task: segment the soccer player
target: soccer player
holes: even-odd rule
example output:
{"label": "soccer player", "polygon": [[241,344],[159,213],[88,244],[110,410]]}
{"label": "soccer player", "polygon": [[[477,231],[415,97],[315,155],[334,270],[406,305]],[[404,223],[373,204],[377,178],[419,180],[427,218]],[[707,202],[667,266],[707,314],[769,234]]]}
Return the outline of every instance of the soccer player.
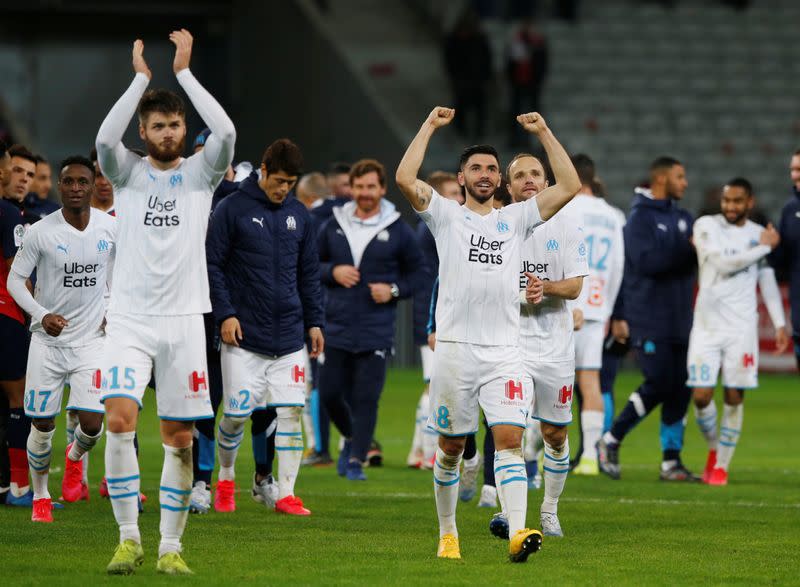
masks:
{"label": "soccer player", "polygon": [[572,161],[581,180],[581,189],[567,207],[569,212],[583,228],[583,240],[588,261],[589,275],[583,282],[583,289],[577,300],[577,306],[583,313],[584,325],[576,331],[574,339],[576,379],[582,397],[581,422],[583,451],[581,458],[574,470],[574,474],[599,475],[596,453],[596,445],[602,435],[604,422],[604,408],[600,383],[600,373],[606,324],[611,314],[622,281],[624,265],[623,216],[619,210],[611,206],[600,196],[594,194],[595,166],[591,158],[584,154],[573,155]]}
{"label": "soccer player", "polygon": [[103,174],[97,159],[97,149],[93,148],[90,155],[95,171],[95,188],[93,192],[91,206],[115,217],[114,200],[114,193],[112,184]]}
{"label": "soccer player", "polygon": [[483,408],[497,448],[494,460],[496,479],[508,517],[510,560],[521,563],[541,547],[541,532],[525,528],[527,497],[527,481],[521,445],[530,401],[530,382],[526,380],[519,347],[520,302],[518,285],[522,243],[539,224],[550,218],[570,200],[581,185],[568,156],[538,113],[522,114],[516,118],[525,130],[538,136],[549,157],[557,183],[541,193],[537,198],[495,210],[492,197],[502,182],[497,151],[486,144],[466,148],[460,157],[458,180],[467,189],[464,207],[443,198],[417,176],[431,135],[454,119],[454,110],[437,106],[424,122],[403,157],[396,174],[397,185],[435,236],[440,257],[436,350],[430,387],[431,411],[428,424],[440,433],[433,474],[440,535],[437,557],[461,558],[455,516],[459,482],[458,471],[466,435],[478,431],[479,408]]}
{"label": "soccer player", "polygon": [[42,156],[36,154],[36,170],[34,180],[30,191],[25,198],[24,203],[26,211],[31,218],[37,220],[59,210],[60,206],[48,199],[49,194],[52,188],[52,171],[49,162]]}
{"label": "soccer player", "polygon": [[[68,448],[62,492],[65,501],[77,501],[84,492],[81,462],[82,455],[92,449],[101,435],[104,412],[96,379],[96,360],[102,352],[105,305],[103,301],[107,285],[107,269],[112,260],[117,222],[109,215],[89,207],[94,184],[94,170],[91,161],[79,155],[64,159],[60,167],[58,187],[63,205],[61,211],[49,215],[30,227],[11,267],[7,288],[15,300],[31,317],[32,338],[27,361],[25,412],[34,420],[27,441],[27,455],[33,486],[33,522],[52,522],[52,502],[47,486],[56,416],[60,413],[63,387],[69,381],[70,393],[66,409],[78,412],[79,425],[74,431],[74,440]],[[28,291],[25,282],[35,270],[37,275],[35,297]]]}
{"label": "soccer player", "polygon": [[788,274],[794,349],[797,365],[800,370],[800,150],[796,150],[790,161],[790,175],[792,183],[792,194],[782,210],[778,228],[781,241],[771,258],[777,270]]}
{"label": "soccer player", "polygon": [[[776,348],[779,353],[787,348],[789,340],[786,330],[782,301],[773,269],[767,265],[765,257],[779,244],[780,236],[771,223],[765,229],[747,218],[754,205],[753,187],[747,179],[736,177],[724,186],[721,199],[721,214],[701,217],[694,224],[694,240],[699,266],[699,290],[695,305],[693,326],[689,340],[687,385],[693,389],[696,420],[709,446],[709,453],[702,480],[711,485],[727,485],[728,468],[741,433],[743,417],[744,390],[757,388],[758,370],[758,319],[756,285],[760,289],[776,332]],[[724,411],[718,436],[717,429],[717,410],[713,395],[721,368],[724,389]]]}
{"label": "soccer player", "polygon": [[611,427],[598,442],[598,464],[601,471],[614,479],[620,479],[619,448],[626,435],[657,406],[661,403],[661,432],[662,460],[659,477],[663,481],[692,482],[700,480],[684,466],[680,458],[685,427],[684,420],[691,395],[686,383],[686,357],[692,320],[692,304],[695,276],[695,255],[691,241],[693,217],[678,205],[688,186],[684,165],[672,157],[659,157],[650,166],[650,189],[636,188],[632,208],[623,232],[625,243],[624,314],[645,380],[631,396]]}
{"label": "soccer player", "polygon": [[[180,84],[212,133],[202,152],[185,159],[181,157],[186,139],[185,106],[176,94],[163,90],[146,91],[151,75],[143,55],[143,42],[135,41],[132,52],[135,77],[129,88],[112,108],[99,130],[96,143],[100,167],[113,186],[119,222],[115,265],[116,285],[112,289],[108,315],[106,346],[102,361],[103,399],[107,416],[106,473],[114,514],[120,529],[120,542],[107,569],[110,574],[131,574],[144,559],[138,524],[139,471],[133,440],[144,390],[154,369],[162,440],[165,454],[160,484],[161,534],[157,571],[169,574],[192,574],[182,557],[180,540],[187,519],[192,478],[192,421],[212,415],[207,382],[202,314],[211,310],[204,244],[212,193],[232,161],[235,138],[235,127],[222,108],[199,83],[189,69],[193,39],[184,28],[168,36],[176,48],[173,69]],[[121,140],[133,114],[139,112],[139,136],[144,140],[148,155],[143,159],[125,148]]]}
{"label": "soccer player", "polygon": [[26,446],[31,424],[30,420],[25,414],[23,401],[25,389],[26,358],[28,353],[29,335],[25,326],[25,318],[22,311],[7,291],[7,276],[18,248],[22,244],[30,219],[26,218],[22,203],[34,180],[36,167],[36,157],[22,145],[15,145],[7,150],[8,173],[3,173],[2,198],[0,202],[0,246],[2,253],[0,264],[0,355],[3,359],[0,363],[0,387],[7,398],[9,409],[6,415],[8,452],[10,464],[10,489],[6,498],[6,504],[24,507],[32,507],[33,493],[29,486]]}
{"label": "soccer player", "polygon": [[[318,255],[312,221],[306,208],[296,198],[286,199],[297,180],[302,164],[300,149],[288,139],[280,139],[267,147],[262,161],[260,178],[255,172],[242,182],[238,191],[222,201],[213,214],[206,246],[214,314],[220,326],[222,340],[221,359],[223,382],[223,417],[219,425],[218,452],[220,467],[215,497],[215,510],[222,512],[235,511],[235,461],[246,423],[254,409],[272,407],[277,409],[276,450],[279,454],[278,499],[274,506],[276,511],[296,515],[311,514],[293,492],[303,452],[301,419],[306,393],[306,354],[304,333],[308,334],[312,349],[311,356],[318,357],[324,346]],[[254,487],[267,481],[257,472],[254,478]]]}

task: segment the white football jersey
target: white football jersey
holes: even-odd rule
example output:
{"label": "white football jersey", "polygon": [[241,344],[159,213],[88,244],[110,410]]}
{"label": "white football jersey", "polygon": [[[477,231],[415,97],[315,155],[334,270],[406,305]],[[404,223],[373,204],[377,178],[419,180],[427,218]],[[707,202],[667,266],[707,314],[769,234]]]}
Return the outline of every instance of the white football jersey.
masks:
{"label": "white football jersey", "polygon": [[177,167],[162,171],[153,167],[146,158],[138,159],[128,173],[121,177],[107,175],[113,186],[115,197],[115,213],[119,223],[114,278],[109,311],[118,313],[156,315],[179,315],[205,313],[211,310],[205,251],[205,239],[213,192],[223,176],[209,167],[199,152],[188,159],[182,159]]}
{"label": "white football jersey", "polygon": [[439,258],[439,295],[436,312],[437,340],[492,346],[518,345],[519,339],[520,306],[518,285],[522,243],[542,221],[535,200],[510,205],[482,216],[455,202],[444,198],[434,191],[428,209],[418,213],[430,229],[435,239]]}
{"label": "white football jersey", "polygon": [[[530,272],[542,280],[559,281],[589,274],[586,247],[583,240],[580,223],[563,208],[535,231],[531,237],[524,242],[522,249],[522,264],[520,273],[519,290],[525,290],[528,280],[524,272]],[[559,361],[574,360],[573,312],[564,298],[545,296],[539,305],[521,304],[520,343],[524,359],[538,361]]]}
{"label": "white football jersey", "polygon": [[709,330],[743,330],[745,326],[751,327],[758,320],[756,289],[759,277],[759,268],[765,262],[764,258],[771,250],[769,246],[758,244],[763,227],[749,220],[742,227],[728,223],[722,214],[700,217],[694,224],[693,236],[698,258],[699,272],[699,290],[695,305],[694,326]]}
{"label": "white football jersey", "polygon": [[584,281],[583,290],[576,301],[586,320],[606,321],[611,315],[621,285],[624,268],[624,242],[623,237],[624,215],[600,197],[578,193],[564,209],[583,226],[583,238],[586,246],[589,275]]}
{"label": "white football jersey", "polygon": [[65,221],[61,210],[47,216],[29,228],[22,246],[16,256],[12,268],[16,273],[27,278],[36,270],[36,280],[34,299],[49,312],[63,316],[69,322],[58,337],[48,336],[39,321],[33,321],[31,325],[32,336],[40,343],[53,346],[81,346],[102,335],[101,327],[105,314],[104,294],[106,290],[107,269],[114,253],[117,227],[116,219],[96,209],[90,209],[90,222],[82,232]]}

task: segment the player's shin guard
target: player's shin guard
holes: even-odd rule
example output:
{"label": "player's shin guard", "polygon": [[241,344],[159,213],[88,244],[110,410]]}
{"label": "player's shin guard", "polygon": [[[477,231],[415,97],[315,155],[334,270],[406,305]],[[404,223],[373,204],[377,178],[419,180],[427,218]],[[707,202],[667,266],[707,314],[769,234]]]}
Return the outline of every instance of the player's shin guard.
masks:
{"label": "player's shin guard", "polygon": [[743,417],[743,404],[733,405],[724,404],[723,415],[720,430],[720,436],[717,453],[717,462],[716,466],[727,471],[738,441],[742,427]]}
{"label": "player's shin guard", "polygon": [[105,467],[108,490],[115,518],[120,530],[120,544],[126,540],[132,540],[137,543],[141,542],[138,524],[138,503],[140,486],[139,467],[133,440],[136,432],[113,433],[108,431],[105,455]]}
{"label": "player's shin guard", "polygon": [[223,416],[218,428],[218,451],[220,466],[218,477],[219,481],[233,481],[235,478],[235,463],[238,449],[243,437],[246,418],[240,417]]}
{"label": "player's shin guard", "polygon": [[709,450],[716,450],[718,441],[717,428],[717,408],[715,402],[711,401],[706,407],[698,408],[695,404],[694,411],[697,423],[701,433],[707,441]]}
{"label": "player's shin guard", "polygon": [[568,438],[561,447],[554,447],[545,442],[543,467],[544,471],[544,498],[541,507],[541,512],[546,513],[557,514],[558,502],[560,496],[563,491],[569,469],[569,458],[570,452]]}
{"label": "player's shin guard", "polygon": [[304,445],[301,424],[302,407],[297,406],[277,408],[277,429],[275,441],[275,447],[278,457],[278,474],[279,499],[289,496],[294,495],[294,487],[300,465]]}
{"label": "player's shin guard", "polygon": [[596,445],[602,435],[604,420],[604,413],[600,411],[584,410],[581,419],[583,448],[582,457],[595,459],[597,458]]}
{"label": "player's shin guard", "polygon": [[440,448],[436,448],[433,472],[435,499],[440,528],[440,538],[448,533],[457,537],[458,533],[456,525],[456,509],[458,498],[459,476],[459,468],[461,460],[461,454],[453,456],[447,454]]}
{"label": "player's shin guard", "polygon": [[27,457],[30,470],[34,494],[34,499],[50,498],[48,487],[48,481],[52,448],[52,438],[55,431],[44,432],[39,430],[32,425],[27,441]]}
{"label": "player's shin guard", "polygon": [[94,436],[86,435],[79,425],[74,432],[74,441],[72,444],[68,457],[71,460],[76,462],[80,459],[93,448],[101,436],[103,431],[102,426],[100,431]]}
{"label": "player's shin guard", "polygon": [[26,451],[27,439],[31,429],[31,419],[26,416],[22,408],[14,408],[9,410],[8,435],[8,449],[10,465],[10,490],[12,495],[18,497],[24,495],[29,490],[28,473],[29,469]]}
{"label": "player's shin guard", "polygon": [[527,476],[521,448],[496,451],[494,459],[494,471],[498,492],[501,496],[509,526],[509,536],[513,536],[517,531],[525,528],[527,504]]}
{"label": "player's shin guard", "polygon": [[171,552],[181,553],[181,537],[185,527],[188,514],[193,475],[191,446],[179,448],[163,445],[165,453],[160,486],[160,501],[161,515],[160,526],[161,540],[159,548],[159,557]]}

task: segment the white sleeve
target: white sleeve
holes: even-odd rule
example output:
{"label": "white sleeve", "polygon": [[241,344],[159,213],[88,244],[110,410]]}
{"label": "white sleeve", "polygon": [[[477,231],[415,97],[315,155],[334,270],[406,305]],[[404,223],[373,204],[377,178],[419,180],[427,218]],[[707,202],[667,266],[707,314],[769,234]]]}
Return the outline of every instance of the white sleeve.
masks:
{"label": "white sleeve", "polygon": [[537,201],[535,197],[520,204],[522,213],[521,218],[522,222],[521,227],[522,231],[521,238],[526,239],[532,235],[536,227],[544,223],[541,217]]}
{"label": "white sleeve", "polygon": [[716,240],[716,230],[701,220],[694,224],[694,242],[699,262],[707,262],[724,275],[730,275],[748,267],[759,261],[771,252],[771,248],[766,245],[759,245],[735,255],[724,255]]}
{"label": "white sleeve", "polygon": [[621,287],[624,271],[624,239],[622,225],[618,224],[615,233],[616,243],[613,244],[616,248],[616,254],[613,255],[609,274],[608,297],[609,311],[612,311]]}
{"label": "white sleeve", "polygon": [[567,235],[567,246],[563,265],[564,271],[563,279],[568,279],[573,277],[589,275],[586,248],[583,238],[583,233],[582,228],[577,228],[573,226],[569,226],[566,231]]}
{"label": "white sleeve", "polygon": [[770,266],[765,266],[759,269],[758,277],[759,287],[765,304],[773,325],[777,329],[786,326],[783,304],[781,294],[775,276],[774,270]]}
{"label": "white sleeve", "polygon": [[447,211],[446,206],[446,201],[436,190],[432,188],[431,200],[425,210],[419,211],[415,210],[421,219],[426,223],[432,234],[436,237],[440,228],[446,224],[445,216]]}
{"label": "white sleeve", "polygon": [[187,68],[177,74],[177,80],[185,91],[196,110],[211,132],[201,153],[201,157],[209,170],[208,177],[216,185],[227,170],[233,159],[236,134],[234,124],[221,106],[208,91],[204,88]]}
{"label": "white sleeve", "polygon": [[37,266],[40,255],[36,231],[29,231],[23,244],[15,257],[8,275],[7,289],[9,293],[23,310],[31,316],[33,322],[39,322],[49,311],[40,305],[34,298],[26,286],[25,283]]}
{"label": "white sleeve", "polygon": [[137,106],[149,83],[147,76],[141,73],[137,73],[129,87],[111,109],[99,129],[96,141],[98,163],[103,173],[114,185],[118,185],[127,179],[139,158],[136,154],[128,150],[122,143],[122,138],[132,118],[136,112]]}

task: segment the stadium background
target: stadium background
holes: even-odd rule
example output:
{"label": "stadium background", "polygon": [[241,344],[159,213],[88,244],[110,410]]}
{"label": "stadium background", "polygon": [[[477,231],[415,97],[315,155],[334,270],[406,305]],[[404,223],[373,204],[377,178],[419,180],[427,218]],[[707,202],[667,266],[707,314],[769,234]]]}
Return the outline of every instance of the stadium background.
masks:
{"label": "stadium background", "polygon": [[[791,0],[726,3],[719,0],[490,1],[438,0],[270,0],[147,0],[106,2],[37,0],[4,4],[0,30],[0,136],[23,142],[55,162],[70,153],[88,153],[104,113],[130,81],[130,41],[142,36],[155,85],[178,89],[171,72],[172,48],[165,33],[183,25],[197,37],[191,68],[230,114],[238,129],[236,160],[258,161],[267,143],[286,135],[303,147],[308,170],[325,170],[332,161],[352,161],[365,156],[377,157],[393,170],[423,117],[434,104],[453,104],[442,55],[443,41],[467,6],[478,10],[493,53],[486,133],[480,138],[497,146],[506,162],[517,149],[508,148],[505,132],[509,116],[504,61],[514,13],[533,9],[540,14],[538,25],[549,46],[550,64],[542,95],[542,112],[568,150],[586,152],[594,158],[611,202],[627,211],[633,187],[645,180],[648,162],[659,154],[671,154],[686,163],[690,185],[684,203],[696,213],[709,208],[715,189],[732,176],[745,175],[755,184],[760,210],[775,220],[788,193],[788,159],[800,141],[800,126],[793,87],[798,67],[793,44],[800,4]],[[457,152],[470,141],[448,127],[431,144],[424,171],[454,168]],[[409,301],[401,305],[395,363],[404,366],[417,365],[418,357],[411,340]],[[203,127],[190,109],[190,137]],[[788,355],[784,361],[765,358],[770,367],[792,366]],[[578,7],[573,19],[552,16],[566,11],[574,3]],[[125,141],[132,145],[140,142],[132,124]],[[414,224],[410,208],[398,202],[406,218]],[[397,202],[399,194],[391,182],[388,197]]]}

